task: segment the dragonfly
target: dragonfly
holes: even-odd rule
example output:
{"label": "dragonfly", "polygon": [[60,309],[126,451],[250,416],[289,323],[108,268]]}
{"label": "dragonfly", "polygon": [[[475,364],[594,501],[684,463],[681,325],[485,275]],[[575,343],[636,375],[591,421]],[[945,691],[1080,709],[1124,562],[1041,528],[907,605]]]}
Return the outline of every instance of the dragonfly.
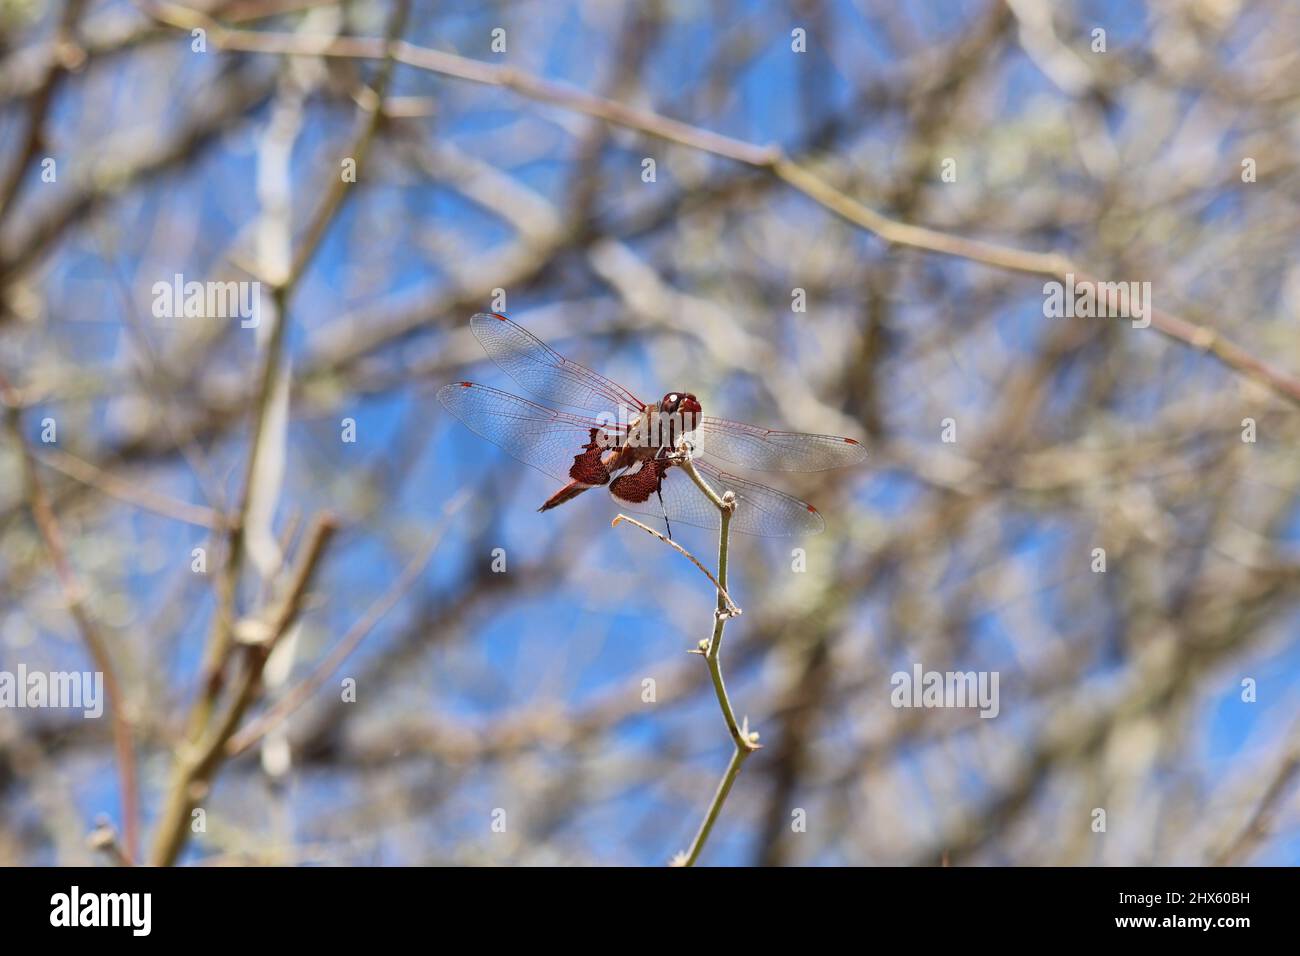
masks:
{"label": "dragonfly", "polygon": [[738,532],[770,538],[814,534],[824,530],[824,518],[813,506],[785,492],[723,470],[716,462],[764,471],[810,472],[857,464],[867,456],[864,445],[852,438],[776,430],[704,415],[697,396],[683,390],[666,392],[657,403],[645,403],[624,386],[560,354],[506,315],[480,312],[470,319],[471,331],[492,360],[536,401],[468,380],[445,385],[437,393],[442,404],[466,426],[522,462],[564,483],[538,510],[548,511],[601,486],[627,511],[664,518],[670,537],[672,522],[718,530],[720,511],[683,468],[687,460],[719,496],[730,490],[737,499],[730,527]]}

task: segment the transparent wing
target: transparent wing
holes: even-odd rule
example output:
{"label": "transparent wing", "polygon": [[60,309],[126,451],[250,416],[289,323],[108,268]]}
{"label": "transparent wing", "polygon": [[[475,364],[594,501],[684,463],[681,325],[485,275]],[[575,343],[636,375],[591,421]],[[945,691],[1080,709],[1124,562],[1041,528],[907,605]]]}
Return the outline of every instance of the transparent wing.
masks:
{"label": "transparent wing", "polygon": [[471,330],[491,359],[523,388],[544,400],[592,411],[616,413],[621,406],[636,411],[644,409],[646,405],[624,387],[580,364],[564,358],[532,334],[503,315],[492,313],[477,313],[470,319]]}
{"label": "transparent wing", "polygon": [[[776,489],[724,472],[697,459],[695,465],[701,475],[720,496],[728,489],[736,493],[737,505],[730,526],[733,531],[764,537],[782,537],[815,534],[824,530],[824,520],[812,505]],[[663,506],[656,495],[641,503],[617,502],[624,510],[659,518],[666,513],[670,522],[717,530],[720,525],[720,512],[680,467],[670,467],[664,475],[661,489]]]}
{"label": "transparent wing", "polygon": [[438,396],[443,405],[473,431],[502,448],[513,457],[561,481],[567,481],[575,458],[592,439],[592,429],[603,430],[613,437],[619,431],[594,419],[558,411],[491,387],[461,381],[439,389]]}
{"label": "transparent wing", "polygon": [[758,470],[779,471],[818,471],[855,464],[867,458],[867,450],[862,444],[852,439],[827,435],[774,430],[723,419],[704,416],[696,433],[697,453]]}

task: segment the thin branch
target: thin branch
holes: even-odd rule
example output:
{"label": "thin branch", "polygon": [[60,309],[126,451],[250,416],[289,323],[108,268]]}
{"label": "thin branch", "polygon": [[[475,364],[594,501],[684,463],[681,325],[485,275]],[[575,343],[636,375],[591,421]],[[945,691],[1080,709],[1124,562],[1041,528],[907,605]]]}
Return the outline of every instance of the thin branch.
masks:
{"label": "thin branch", "polygon": [[[143,359],[141,373],[146,380],[146,387],[162,391],[174,391],[174,382],[150,336],[136,314],[129,284],[115,256],[110,253],[104,235],[107,230],[103,223],[98,223],[97,237],[102,251],[101,257],[108,267],[120,302],[125,325]],[[210,506],[224,514],[226,506],[220,482],[216,480],[210,462],[191,431],[173,420],[174,409],[166,402],[158,413],[175,446],[189,464]]]}
{"label": "thin branch", "polygon": [[[90,170],[73,190],[60,190],[60,198],[44,206],[21,233],[0,237],[0,285],[8,284],[35,262],[51,254],[61,236],[70,228],[87,219],[131,184],[157,179],[159,175],[192,164],[236,118],[244,116],[265,100],[270,83],[237,74],[214,86],[179,129],[164,136],[153,136],[141,141],[139,135],[119,144],[105,145],[102,152],[90,161]],[[0,309],[0,325],[12,320],[12,309]]]}
{"label": "thin branch", "polygon": [[76,45],[73,34],[86,5],[86,0],[67,0],[56,27],[52,43],[54,54],[47,63],[44,76],[28,101],[27,126],[23,142],[6,174],[0,180],[0,221],[14,208],[27,168],[45,146],[45,124],[61,79],[72,69],[81,65],[85,58],[84,52]]}
{"label": "thin branch", "polygon": [[7,380],[0,376],[0,398],[4,401],[8,429],[22,461],[28,505],[55,572],[66,604],[96,667],[102,674],[112,720],[113,735],[122,805],[126,858],[133,860],[138,856],[139,811],[138,789],[132,731],[125,700],[109,648],[86,604],[86,591],[69,561],[58,521],[40,480],[35,458],[22,432],[21,419],[21,400]]}
{"label": "thin branch", "polygon": [[[226,50],[281,55],[375,59],[390,57],[406,65],[470,82],[508,89],[526,98],[547,103],[690,148],[770,171],[773,175],[848,222],[874,234],[890,244],[961,258],[998,269],[1062,279],[1068,273],[1095,281],[1088,272],[1061,253],[1040,253],[974,240],[890,219],[847,195],[803,165],[786,156],[779,146],[757,146],[524,72],[404,42],[392,44],[378,38],[323,38],[282,33],[230,30],[202,13],[165,2],[147,7],[157,20],[180,29],[205,28],[213,45]],[[1167,337],[1209,355],[1236,372],[1259,383],[1300,405],[1300,378],[1257,357],[1213,329],[1163,310],[1151,309],[1151,327]]]}
{"label": "thin branch", "polygon": [[87,836],[87,845],[93,850],[102,854],[116,866],[132,866],[132,860],[123,848],[116,831],[110,822],[106,819],[101,819],[94,830]]}
{"label": "thin branch", "polygon": [[689,849],[672,860],[672,866],[690,867],[695,864],[707,840],[745,760],[753,750],[738,747],[733,750],[731,758],[710,803],[704,819]]}
{"label": "thin branch", "polygon": [[[210,719],[223,683],[223,674],[233,646],[232,630],[240,572],[243,565],[246,524],[265,426],[281,370],[281,357],[286,337],[292,294],[315,254],[326,231],[351,191],[349,183],[335,171],[284,276],[272,276],[274,309],[272,325],[257,388],[249,450],[236,517],[230,522],[225,563],[218,581],[219,602],[202,667],[201,682],[203,690],[189,721],[190,736],[197,737]],[[382,103],[392,76],[394,60],[388,55],[379,72],[362,126],[348,153],[361,169],[381,122]],[[389,39],[394,42],[405,26],[410,0],[398,0],[389,23]]]}
{"label": "thin branch", "polygon": [[266,713],[252,722],[230,740],[226,747],[227,757],[234,757],[251,747],[284,721],[308,700],[359,646],[374,628],[392,609],[413,584],[428,563],[445,533],[449,520],[463,505],[469,496],[467,491],[463,491],[444,507],[444,517],[430,533],[425,543],[407,564],[402,573],[384,594],[380,596],[352,626],[329,655],[321,661],[311,673],[291,689]]}
{"label": "thin branch", "polygon": [[1229,866],[1239,864],[1269,831],[1286,793],[1300,772],[1300,724],[1296,724],[1283,756],[1262,795],[1239,832],[1212,860],[1214,866]]}
{"label": "thin branch", "polygon": [[167,866],[174,863],[188,839],[192,810],[209,791],[214,777],[226,757],[226,745],[259,692],[263,669],[271,653],[300,615],[306,594],[317,572],[325,551],[337,528],[336,520],[330,514],[321,514],[313,521],[282,600],[245,632],[242,678],[224,715],[195,743],[184,746],[177,758],[168,790],[168,797],[157,830],[151,855],[152,865]]}
{"label": "thin branch", "polygon": [[[246,648],[244,677],[224,718],[214,722],[214,715],[224,685],[226,669],[235,649],[237,593],[245,546],[245,531],[263,439],[280,376],[286,374],[281,366],[291,299],[298,283],[310,265],[328,229],[350,193],[349,184],[335,171],[284,274],[271,276],[274,316],[257,385],[249,452],[235,518],[228,533],[226,561],[218,580],[218,604],[202,665],[200,694],[191,712],[188,724],[189,751],[178,756],[167,805],[155,838],[152,860],[158,865],[170,865],[177,859],[187,837],[189,817],[198,794],[205,792],[225,756],[225,747],[260,687],[261,673],[272,644],[283,634],[278,621],[269,624],[268,645]],[[375,80],[371,101],[349,153],[361,169],[381,124],[383,103],[395,67],[390,49],[404,30],[410,7],[410,0],[397,0],[389,18],[382,65]],[[323,546],[334,528],[332,522],[318,524],[308,546],[308,563],[302,566],[309,578],[314,568],[310,552]],[[299,608],[287,604],[281,611],[291,620]]]}
{"label": "thin branch", "polygon": [[749,731],[748,722],[738,723],[726,690],[721,668],[720,652],[725,625],[730,616],[727,609],[727,582],[730,524],[736,505],[735,494],[728,491],[720,497],[698,473],[687,456],[680,465],[705,495],[719,508],[720,518],[717,588],[718,597],[712,634],[708,641],[701,644],[717,699],[735,749],[699,829],[688,850],[674,858],[673,865],[692,866],[698,859],[745,760],[759,748],[757,733]]}
{"label": "thin branch", "polygon": [[715,576],[697,558],[675,541],[653,528],[621,512],[611,522],[611,527],[617,527],[621,522],[626,522],[657,538],[680,553],[693,563],[709,580],[725,600],[726,604],[726,614],[730,617],[737,617],[743,612],[734,602]]}
{"label": "thin branch", "polygon": [[190,524],[211,529],[223,528],[222,516],[212,509],[180,500],[116,476],[80,458],[56,449],[33,452],[38,462],[108,496],[157,514]]}

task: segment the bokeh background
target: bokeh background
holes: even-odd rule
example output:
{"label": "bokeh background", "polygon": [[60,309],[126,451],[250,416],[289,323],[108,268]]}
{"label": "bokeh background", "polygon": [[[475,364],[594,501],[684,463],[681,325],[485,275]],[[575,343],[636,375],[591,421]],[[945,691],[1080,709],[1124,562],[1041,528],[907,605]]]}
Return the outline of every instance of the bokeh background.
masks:
{"label": "bokeh background", "polygon": [[[714,593],[682,557],[635,529],[609,526],[615,507],[596,493],[541,516],[553,483],[467,431],[433,399],[438,385],[466,378],[517,391],[468,334],[470,313],[502,309],[558,349],[652,398],[674,387],[699,393],[707,412],[778,427],[858,436],[871,450],[863,468],[766,479],[819,505],[828,530],[806,541],[735,539],[730,585],[745,614],[728,625],[723,662],[734,704],[761,736],[700,859],[707,864],[1292,864],[1299,861],[1300,407],[1282,382],[1187,338],[1117,320],[1044,318],[1043,275],[881,239],[763,168],[607,121],[574,105],[586,93],[786,155],[831,190],[895,221],[1030,253],[1061,253],[1096,276],[1151,282],[1156,305],[1281,370],[1299,369],[1300,13],[1288,0],[813,2],[414,2],[404,22],[388,3],[232,0],[182,9],[117,1],[0,2],[0,362],[11,412],[0,450],[0,670],[95,669],[97,645],[121,687],[100,721],[59,710],[0,710],[0,862],[13,865],[155,859],[198,710],[228,713],[256,653],[238,641],[269,620],[278,640],[235,728],[242,743],[193,793],[206,830],[185,832],[164,858],[206,864],[663,864],[690,842],[732,750],[702,660],[686,653],[711,630]],[[1000,711],[894,709],[889,675],[913,667],[1000,673]],[[154,316],[152,287],[180,273],[189,281],[262,281],[262,321]],[[284,629],[274,618],[324,512],[337,522]],[[393,30],[410,46],[466,59],[311,55]],[[454,73],[470,61],[519,71],[486,84]],[[675,527],[680,543],[711,562],[713,535]],[[536,78],[564,84],[562,97],[537,96]]]}

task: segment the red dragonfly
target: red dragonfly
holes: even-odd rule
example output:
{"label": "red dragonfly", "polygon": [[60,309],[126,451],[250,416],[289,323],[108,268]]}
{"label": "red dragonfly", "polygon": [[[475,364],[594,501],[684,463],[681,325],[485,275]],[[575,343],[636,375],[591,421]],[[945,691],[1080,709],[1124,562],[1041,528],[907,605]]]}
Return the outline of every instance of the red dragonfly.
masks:
{"label": "red dragonfly", "polygon": [[517,459],[565,483],[538,511],[547,511],[594,487],[603,486],[628,510],[665,518],[671,535],[671,521],[717,530],[721,519],[717,509],[680,466],[684,448],[701,477],[720,495],[730,489],[738,501],[730,527],[737,531],[760,536],[783,536],[818,533],[825,521],[813,506],[783,492],[718,469],[710,458],[761,470],[816,471],[858,463],[866,457],[866,449],[855,439],[775,430],[703,415],[697,396],[683,391],[668,392],[657,404],[642,403],[631,391],[590,369],[565,358],[503,314],[481,313],[472,316],[470,328],[491,359],[527,391],[551,403],[599,413],[597,417],[561,411],[481,384],[460,381],[439,390],[439,400],[468,427]]}

